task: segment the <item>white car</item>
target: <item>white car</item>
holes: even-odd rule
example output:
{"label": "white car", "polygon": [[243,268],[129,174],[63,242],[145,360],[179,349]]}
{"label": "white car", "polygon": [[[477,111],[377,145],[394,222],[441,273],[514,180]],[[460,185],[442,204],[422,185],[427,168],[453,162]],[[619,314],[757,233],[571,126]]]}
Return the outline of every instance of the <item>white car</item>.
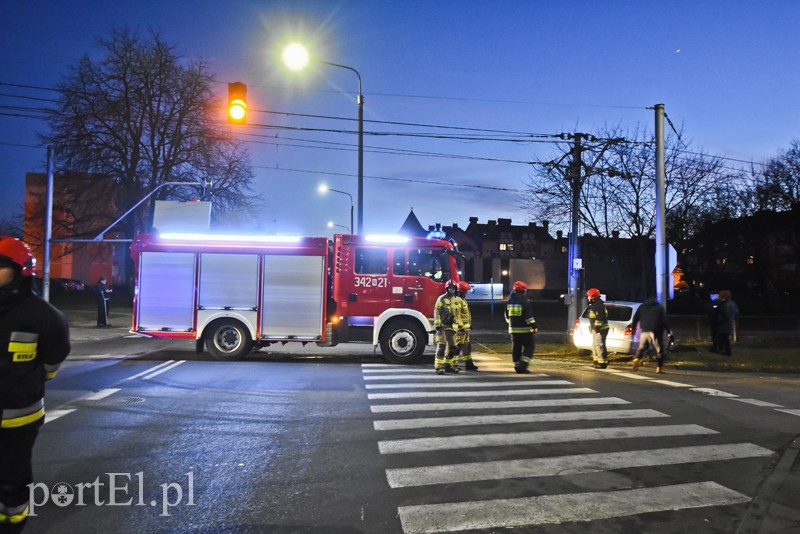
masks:
{"label": "white car", "polygon": [[[637,328],[636,333],[632,332],[631,324],[633,316],[641,303],[624,301],[609,301],[605,303],[608,317],[609,331],[606,342],[608,353],[636,354],[639,344],[639,333],[641,329]],[[589,308],[588,305],[574,325],[573,340],[574,346],[580,350],[592,350],[593,335],[589,325]]]}

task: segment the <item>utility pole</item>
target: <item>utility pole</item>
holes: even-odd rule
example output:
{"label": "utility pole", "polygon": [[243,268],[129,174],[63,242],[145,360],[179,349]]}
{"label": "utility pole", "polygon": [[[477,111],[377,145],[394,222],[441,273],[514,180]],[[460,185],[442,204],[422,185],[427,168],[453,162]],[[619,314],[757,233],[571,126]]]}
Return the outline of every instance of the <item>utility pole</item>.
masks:
{"label": "utility pole", "polygon": [[664,126],[665,108],[664,104],[656,104],[654,108],[655,112],[655,133],[656,147],[655,152],[656,174],[656,213],[655,258],[656,290],[658,301],[666,308],[669,292],[668,279],[670,275],[669,268],[669,255],[666,234],[665,207],[666,199],[665,188],[665,145]]}
{"label": "utility pole", "polygon": [[566,177],[570,184],[571,192],[571,229],[568,239],[568,301],[568,315],[567,336],[571,336],[577,316],[578,304],[580,301],[580,275],[582,267],[582,261],[578,234],[579,230],[580,195],[584,179],[582,175],[582,153],[584,149],[581,141],[587,136],[581,133],[569,134],[574,141],[571,151],[571,159]]}
{"label": "utility pole", "polygon": [[[552,161],[549,165],[554,169],[559,171],[565,179],[569,181],[571,192],[571,230],[568,237],[568,259],[567,272],[568,288],[563,300],[568,307],[568,322],[566,332],[568,341],[573,332],[574,325],[578,315],[578,306],[582,303],[581,286],[581,276],[583,269],[579,232],[580,210],[580,197],[583,184],[588,177],[599,172],[604,172],[612,176],[622,174],[616,171],[598,168],[597,165],[606,151],[612,144],[624,142],[625,138],[598,139],[591,135],[584,133],[566,134],[561,137],[573,140],[573,145],[569,152],[556,161]],[[586,150],[598,151],[590,165],[584,164],[582,157]],[[582,143],[586,141],[593,142],[602,141],[603,145],[598,150],[598,146],[588,147]],[[565,170],[560,163],[570,155],[570,161]]]}

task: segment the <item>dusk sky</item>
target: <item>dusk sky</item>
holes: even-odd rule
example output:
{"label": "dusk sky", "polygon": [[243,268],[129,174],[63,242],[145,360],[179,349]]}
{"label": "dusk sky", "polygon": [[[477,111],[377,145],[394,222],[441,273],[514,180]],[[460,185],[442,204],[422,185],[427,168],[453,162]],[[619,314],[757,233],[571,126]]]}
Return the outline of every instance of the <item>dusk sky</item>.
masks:
{"label": "dusk sky", "polygon": [[[471,215],[483,222],[503,216],[523,225],[530,217],[520,207],[520,193],[532,169],[526,162],[551,160],[561,154],[565,145],[527,141],[532,134],[597,133],[602,127],[653,128],[653,104],[665,103],[667,114],[695,149],[726,157],[725,166],[749,168],[748,161],[761,163],[800,136],[800,31],[800,1],[780,1],[488,1],[200,0],[114,2],[81,0],[66,2],[30,0],[0,3],[0,218],[21,211],[25,172],[44,171],[45,150],[35,136],[47,127],[43,120],[15,116],[15,107],[45,107],[47,102],[17,97],[53,98],[53,93],[35,89],[53,87],[84,53],[97,58],[96,37],[108,37],[111,26],[156,30],[188,58],[205,57],[219,82],[220,120],[224,120],[227,82],[240,81],[248,84],[249,123],[343,130],[340,134],[241,127],[256,173],[255,187],[264,197],[259,216],[242,230],[330,236],[326,221],[349,226],[349,200],[345,195],[317,193],[319,183],[357,195],[356,79],[352,71],[314,64],[302,73],[291,72],[279,62],[283,44],[302,39],[318,58],[356,68],[362,76],[365,99],[364,222],[366,232],[396,232],[412,208],[422,224],[467,225]],[[501,135],[509,136],[507,141],[464,139]],[[304,118],[286,114],[302,114],[343,119]],[[449,138],[408,136],[425,133]]]}

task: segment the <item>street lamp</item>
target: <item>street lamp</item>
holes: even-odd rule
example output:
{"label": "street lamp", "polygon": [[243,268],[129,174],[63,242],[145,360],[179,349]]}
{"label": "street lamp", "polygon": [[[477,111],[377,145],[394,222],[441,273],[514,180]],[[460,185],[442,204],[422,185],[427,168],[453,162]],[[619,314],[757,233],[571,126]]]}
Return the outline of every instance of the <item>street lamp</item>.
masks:
{"label": "street lamp", "polygon": [[330,191],[346,195],[350,198],[350,226],[349,231],[352,235],[353,231],[353,202],[352,195],[344,191],[339,190],[330,188],[325,184],[321,184],[318,189],[320,193],[326,193]]}
{"label": "street lamp", "polygon": [[[364,100],[362,90],[362,82],[360,74],[355,68],[314,58],[314,61],[335,67],[346,69],[352,71],[357,76],[358,82],[358,96],[357,100],[358,108],[358,186],[357,190],[358,204],[358,234],[363,234],[363,216],[364,212],[363,207],[363,108]],[[298,43],[293,43],[285,48],[282,55],[285,64],[292,70],[302,70],[311,60],[308,50],[302,45]],[[352,222],[351,224],[351,234],[352,232]]]}
{"label": "street lamp", "polygon": [[[333,221],[329,221],[326,225],[330,228],[337,227],[342,228],[346,230],[348,229],[346,226],[334,223]],[[352,230],[350,230],[350,233],[352,233]]]}

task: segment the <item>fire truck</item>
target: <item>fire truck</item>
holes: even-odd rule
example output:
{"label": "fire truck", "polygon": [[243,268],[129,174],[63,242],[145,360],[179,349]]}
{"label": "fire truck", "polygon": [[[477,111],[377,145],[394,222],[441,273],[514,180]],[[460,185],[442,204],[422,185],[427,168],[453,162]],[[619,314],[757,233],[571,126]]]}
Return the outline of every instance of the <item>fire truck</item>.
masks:
{"label": "fire truck", "polygon": [[252,236],[151,233],[137,235],[130,248],[135,267],[134,307],[131,332],[147,337],[195,340],[198,354],[206,347],[214,359],[239,360],[250,352],[278,343],[296,342],[330,346],[346,342],[373,343],[390,362],[407,364],[419,361],[426,347],[434,343],[431,322],[436,301],[448,280],[458,281],[457,251],[452,243],[441,239],[393,236],[334,235],[332,241],[325,237]]}

